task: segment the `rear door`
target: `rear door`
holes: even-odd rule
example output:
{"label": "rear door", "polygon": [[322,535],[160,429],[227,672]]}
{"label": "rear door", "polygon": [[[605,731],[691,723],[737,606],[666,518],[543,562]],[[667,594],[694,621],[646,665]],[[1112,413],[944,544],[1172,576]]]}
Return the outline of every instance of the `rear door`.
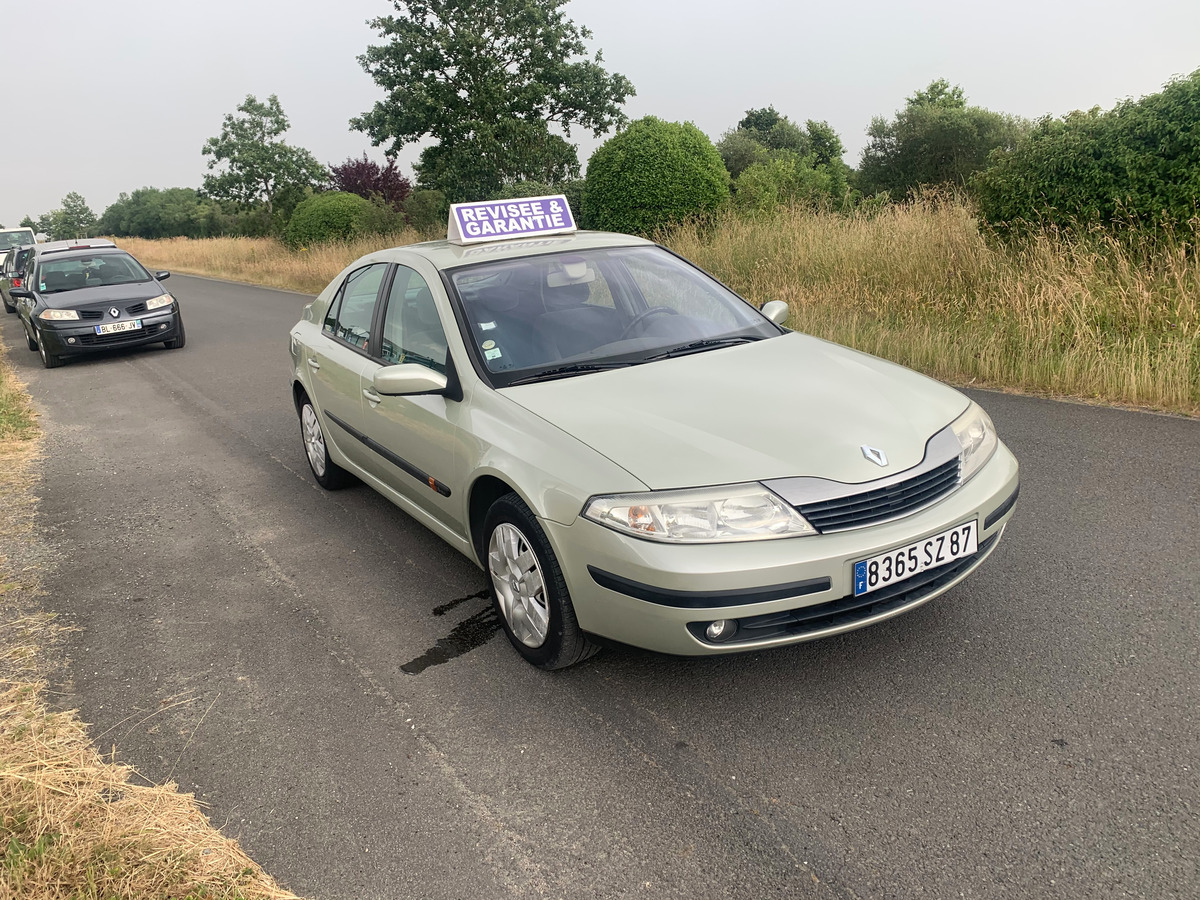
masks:
{"label": "rear door", "polygon": [[376,305],[387,274],[388,263],[375,263],[355,270],[347,275],[328,311],[319,337],[305,351],[304,365],[308,367],[315,403],[322,417],[322,426],[327,442],[331,442],[354,465],[364,467],[368,461],[368,452],[362,442],[363,401],[361,382],[363,371],[373,364],[367,349],[372,335]]}

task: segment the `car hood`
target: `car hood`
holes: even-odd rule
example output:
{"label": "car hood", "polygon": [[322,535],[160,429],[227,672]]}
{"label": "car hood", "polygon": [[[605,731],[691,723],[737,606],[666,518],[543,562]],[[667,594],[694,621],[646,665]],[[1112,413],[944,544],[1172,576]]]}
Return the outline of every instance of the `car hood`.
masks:
{"label": "car hood", "polygon": [[[928,440],[965,410],[969,402],[961,393],[904,367],[805,335],[792,333],[775,338],[626,368],[503,389],[503,394],[618,464],[654,490],[813,475],[855,485],[904,471],[922,461]],[[864,457],[863,444],[884,451],[888,465],[882,468]]]}
{"label": "car hood", "polygon": [[53,293],[40,293],[41,300],[46,306],[62,309],[81,309],[99,305],[135,302],[152,299],[165,293],[166,289],[155,281],[80,288],[75,290]]}

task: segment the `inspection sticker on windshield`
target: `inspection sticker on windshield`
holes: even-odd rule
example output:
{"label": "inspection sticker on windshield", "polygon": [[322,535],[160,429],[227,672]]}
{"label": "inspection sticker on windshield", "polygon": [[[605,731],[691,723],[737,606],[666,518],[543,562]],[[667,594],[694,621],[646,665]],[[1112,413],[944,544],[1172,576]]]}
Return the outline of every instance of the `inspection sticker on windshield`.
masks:
{"label": "inspection sticker on windshield", "polygon": [[138,320],[111,323],[95,326],[95,331],[97,335],[117,333],[137,330],[142,328],[142,322],[139,318]]}
{"label": "inspection sticker on windshield", "polygon": [[854,595],[859,596],[888,586],[916,575],[922,572],[971,555],[977,552],[977,523],[973,520],[923,540],[856,563],[854,569]]}

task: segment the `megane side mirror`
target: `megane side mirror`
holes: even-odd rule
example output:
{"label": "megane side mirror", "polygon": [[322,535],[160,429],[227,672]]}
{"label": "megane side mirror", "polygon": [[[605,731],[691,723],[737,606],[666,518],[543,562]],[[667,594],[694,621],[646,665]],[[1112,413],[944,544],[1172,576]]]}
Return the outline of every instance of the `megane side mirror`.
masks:
{"label": "megane side mirror", "polygon": [[373,387],[379,395],[392,396],[439,393],[447,388],[448,380],[446,376],[414,362],[384,367],[377,370],[373,378]]}
{"label": "megane side mirror", "polygon": [[761,311],[764,316],[775,324],[783,327],[789,318],[790,310],[789,305],[783,301],[775,300],[767,303],[762,307]]}
{"label": "megane side mirror", "polygon": [[165,280],[170,277],[171,272],[167,271],[159,271],[154,274],[154,277],[159,281]]}
{"label": "megane side mirror", "polygon": [[14,299],[27,299],[31,300],[34,299],[33,291],[21,288],[14,288],[10,290],[10,297]]}

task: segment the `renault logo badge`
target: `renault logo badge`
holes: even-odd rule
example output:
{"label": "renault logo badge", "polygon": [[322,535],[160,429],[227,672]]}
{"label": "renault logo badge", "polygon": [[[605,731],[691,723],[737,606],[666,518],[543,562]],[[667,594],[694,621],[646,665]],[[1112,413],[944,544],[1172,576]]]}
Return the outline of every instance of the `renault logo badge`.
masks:
{"label": "renault logo badge", "polygon": [[109,311],[113,318],[118,318],[120,314],[119,308],[113,307]]}
{"label": "renault logo badge", "polygon": [[881,467],[885,467],[888,465],[886,456],[882,450],[866,445],[862,445],[861,450],[865,458]]}

